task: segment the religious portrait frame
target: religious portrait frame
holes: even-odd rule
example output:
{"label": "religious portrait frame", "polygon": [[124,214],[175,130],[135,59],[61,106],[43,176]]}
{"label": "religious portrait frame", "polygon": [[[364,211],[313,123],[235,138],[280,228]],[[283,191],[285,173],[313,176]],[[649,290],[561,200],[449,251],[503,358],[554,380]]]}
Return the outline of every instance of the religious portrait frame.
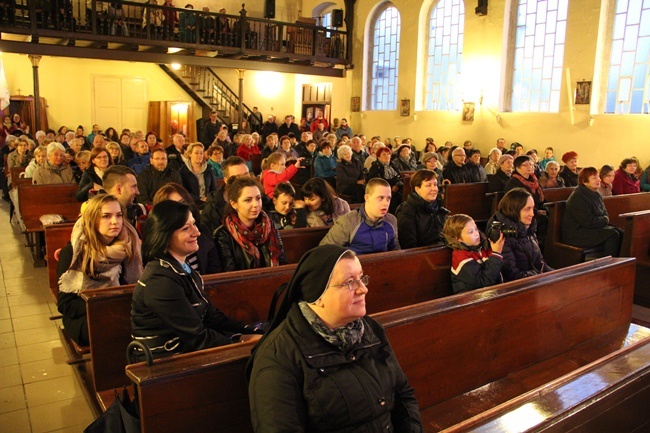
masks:
{"label": "religious portrait frame", "polygon": [[411,116],[410,115],[410,99],[402,99],[400,103],[400,116],[405,117]]}

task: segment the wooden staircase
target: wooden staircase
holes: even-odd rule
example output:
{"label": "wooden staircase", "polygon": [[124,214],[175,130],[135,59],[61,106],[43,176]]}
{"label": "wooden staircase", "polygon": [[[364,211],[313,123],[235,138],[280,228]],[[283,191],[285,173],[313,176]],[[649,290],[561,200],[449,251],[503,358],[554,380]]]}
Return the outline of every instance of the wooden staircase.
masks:
{"label": "wooden staircase", "polygon": [[[162,63],[160,67],[195,100],[203,109],[203,117],[207,118],[209,113],[214,110],[217,112],[219,121],[226,124],[232,129],[232,124],[238,124],[240,120],[239,107],[239,97],[227,84],[217,76],[211,68],[202,66],[184,65],[178,70],[173,69]],[[242,104],[242,113],[246,120],[252,111],[246,104]]]}

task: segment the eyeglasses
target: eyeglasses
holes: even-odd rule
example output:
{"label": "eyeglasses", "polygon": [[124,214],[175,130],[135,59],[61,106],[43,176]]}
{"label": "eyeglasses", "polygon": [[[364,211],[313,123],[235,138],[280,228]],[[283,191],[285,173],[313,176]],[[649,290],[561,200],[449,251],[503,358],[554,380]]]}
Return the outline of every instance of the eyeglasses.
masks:
{"label": "eyeglasses", "polygon": [[361,282],[364,286],[368,286],[370,278],[369,275],[363,275],[361,278],[357,279],[353,279],[347,282],[348,283],[338,284],[332,284],[328,286],[331,287],[342,287],[347,286],[348,290],[352,292],[353,291],[355,291],[359,289]]}

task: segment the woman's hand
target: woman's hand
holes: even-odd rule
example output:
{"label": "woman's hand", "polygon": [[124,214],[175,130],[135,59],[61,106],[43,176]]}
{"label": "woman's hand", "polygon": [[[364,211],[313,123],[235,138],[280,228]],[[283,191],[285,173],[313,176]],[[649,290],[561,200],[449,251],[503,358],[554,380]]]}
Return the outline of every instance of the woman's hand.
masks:
{"label": "woman's hand", "polygon": [[496,241],[498,242],[492,242],[490,239],[490,244],[492,251],[500,254],[503,250],[504,245],[505,241],[505,237],[504,237],[503,233],[500,233],[500,238]]}
{"label": "woman's hand", "polygon": [[398,190],[398,186],[393,186],[391,189],[392,192],[397,192]]}
{"label": "woman's hand", "polygon": [[300,157],[296,160],[295,167],[297,168],[301,168],[302,166],[301,167],[301,162],[305,159],[304,157]]}

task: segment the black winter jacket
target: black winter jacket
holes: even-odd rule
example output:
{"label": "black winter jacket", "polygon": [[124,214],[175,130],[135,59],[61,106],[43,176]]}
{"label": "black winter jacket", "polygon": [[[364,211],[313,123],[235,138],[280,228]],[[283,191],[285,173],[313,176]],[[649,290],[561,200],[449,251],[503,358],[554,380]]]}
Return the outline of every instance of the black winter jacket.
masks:
{"label": "black winter jacket", "polygon": [[82,202],[86,202],[89,198],[89,193],[95,183],[103,186],[102,180],[95,171],[94,167],[91,167],[84,171],[80,178],[78,188],[76,192],[76,197],[77,201]]}
{"label": "black winter jacket", "polygon": [[[216,231],[214,237],[223,272],[251,269],[253,257],[246,253],[230,234],[225,226],[221,225]],[[271,260],[270,251],[268,247],[268,243],[257,246],[260,250],[261,267],[270,267]],[[281,238],[279,232],[277,234],[280,244],[281,252],[279,260],[280,265],[288,264],[284,251]],[[273,230],[277,230],[273,226]]]}
{"label": "black winter jacket", "polygon": [[448,216],[450,211],[443,207],[441,202],[437,200],[432,203],[427,202],[415,192],[411,192],[406,201],[397,208],[396,215],[398,226],[398,235],[400,246],[403,249],[431,245],[442,241],[441,231]]}
{"label": "black winter jacket", "polygon": [[499,168],[495,174],[489,177],[488,184],[488,193],[505,191],[505,187],[510,178],[506,173]]}
{"label": "black winter jacket", "polygon": [[515,223],[500,212],[498,212],[487,222],[487,227],[491,226],[493,221],[498,221],[511,228],[515,228],[517,232],[515,237],[506,236],[502,253],[503,261],[503,265],[502,272],[504,281],[511,281],[553,270],[544,261],[537,239],[535,232],[537,224],[535,220],[527,229],[524,224],[519,221]]}
{"label": "black winter jacket", "polygon": [[561,225],[562,231],[562,240],[568,244],[583,247],[594,247],[606,241],[612,234],[611,228],[607,228],[609,222],[609,218],[601,194],[596,191],[592,191],[584,185],[579,185],[572,193],[567,200]]}
{"label": "black winter jacket", "polygon": [[256,433],[295,431],[340,433],[401,432],[415,433],[423,431],[416,397],[392,350],[382,327],[370,317],[364,317],[364,334],[361,342],[346,354],[319,336],[303,316],[299,306],[295,303],[284,321],[262,343],[255,355],[249,386],[252,425]]}
{"label": "black winter jacket", "polygon": [[207,226],[211,234],[214,234],[217,228],[219,228],[223,222],[223,218],[225,215],[227,204],[226,200],[224,197],[226,184],[224,184],[218,189],[208,194],[206,203],[201,214],[201,222]]}
{"label": "black winter jacket", "polygon": [[578,177],[579,179],[578,173],[575,173],[566,166],[565,165],[559,173],[559,175],[564,181],[565,187],[578,187]]}
{"label": "black winter jacket", "polygon": [[[185,164],[180,171],[180,175],[182,180],[182,184],[189,192],[196,204],[202,203],[200,196],[200,186],[196,175]],[[211,192],[217,189],[216,186],[216,181],[213,170],[208,165],[202,174],[205,184],[205,195],[207,196]]]}
{"label": "black winter jacket", "polygon": [[336,165],[336,188],[339,193],[346,194],[349,188],[357,185],[357,181],[364,179],[363,166],[359,160],[352,158],[350,162],[342,160]]}
{"label": "black winter jacket", "polygon": [[135,287],[132,300],[131,323],[131,332],[136,339],[140,339],[151,348],[161,347],[168,341],[167,347],[174,349],[168,350],[161,348],[152,350],[154,357],[162,357],[170,353],[188,352],[232,343],[231,337],[236,334],[253,332],[242,324],[228,317],[209,302],[204,290],[202,277],[194,271],[190,274],[186,273],[177,260],[170,256],[166,255],[160,258],[152,260],[147,264],[141,277]]}
{"label": "black winter jacket", "polygon": [[467,169],[465,165],[461,166],[457,165],[452,161],[447,164],[443,170],[443,179],[448,180],[453,184],[469,183]]}
{"label": "black winter jacket", "polygon": [[136,199],[137,203],[150,204],[153,202],[153,197],[160,187],[170,182],[174,182],[182,186],[182,182],[180,174],[170,166],[168,165],[166,169],[162,171],[157,170],[153,166],[149,165],[137,176],[137,179],[139,194]]}

